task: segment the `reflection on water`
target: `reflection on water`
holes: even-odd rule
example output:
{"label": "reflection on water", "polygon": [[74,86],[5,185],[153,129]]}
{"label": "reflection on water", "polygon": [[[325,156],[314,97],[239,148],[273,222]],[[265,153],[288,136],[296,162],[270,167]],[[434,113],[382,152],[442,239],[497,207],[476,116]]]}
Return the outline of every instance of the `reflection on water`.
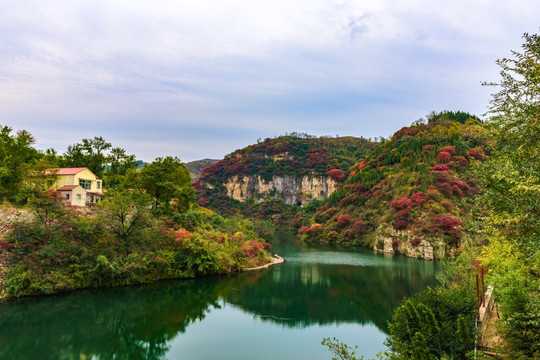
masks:
{"label": "reflection on water", "polygon": [[[393,310],[404,298],[434,283],[434,263],[399,257],[390,257],[366,251],[347,251],[318,246],[300,247],[287,240],[276,239],[274,250],[285,258],[285,263],[266,270],[227,276],[184,281],[168,281],[153,285],[84,291],[50,297],[13,300],[0,304],[0,359],[69,359],[91,357],[102,359],[144,359],[175,358],[174,354],[182,354],[182,358],[204,358],[200,342],[207,344],[222,341],[235,354],[214,350],[222,358],[249,358],[253,356],[244,345],[245,339],[255,334],[266,339],[257,348],[260,359],[272,352],[263,345],[274,346],[270,338],[277,339],[284,336],[301,351],[305,337],[311,335],[317,345],[323,337],[314,329],[326,329],[323,336],[332,336],[337,327],[356,333],[376,326],[377,331],[386,332],[386,324]],[[378,351],[382,346],[379,341],[375,346]],[[216,329],[222,329],[212,337]]]}

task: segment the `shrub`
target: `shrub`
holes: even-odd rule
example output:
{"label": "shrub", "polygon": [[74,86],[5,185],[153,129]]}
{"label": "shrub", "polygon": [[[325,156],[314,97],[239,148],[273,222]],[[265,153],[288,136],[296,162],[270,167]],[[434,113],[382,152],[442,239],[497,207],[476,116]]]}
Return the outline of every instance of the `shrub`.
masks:
{"label": "shrub", "polygon": [[463,168],[467,166],[468,164],[468,159],[462,156],[453,156],[450,161],[449,165],[455,168]]}
{"label": "shrub", "polygon": [[451,156],[451,154],[445,151],[442,151],[438,154],[437,159],[438,161],[442,163],[446,163],[450,160]]}
{"label": "shrub", "polygon": [[456,287],[429,289],[425,293],[418,294],[407,300],[394,312],[392,320],[389,324],[389,337],[386,343],[390,350],[401,359],[436,359],[442,358],[465,359],[465,354],[474,348],[476,303],[473,292],[463,286]]}
{"label": "shrub", "polygon": [[443,164],[439,164],[432,167],[431,170],[433,172],[443,172],[450,171],[450,169],[447,165]]}
{"label": "shrub", "polygon": [[403,197],[399,199],[392,201],[391,204],[390,204],[393,209],[397,210],[401,210],[410,208],[412,203],[411,204],[411,199],[410,199],[407,197]]}
{"label": "shrub", "polygon": [[487,157],[485,154],[483,149],[478,147],[474,148],[472,148],[468,149],[467,154],[467,156],[475,160],[482,161],[486,159]]}
{"label": "shrub", "polygon": [[328,176],[337,182],[340,182],[344,180],[345,178],[345,173],[343,170],[337,169],[333,169],[327,172],[327,176]]}
{"label": "shrub", "polygon": [[307,231],[307,232],[309,235],[314,237],[319,235],[321,234],[323,230],[323,226],[321,224],[315,223],[311,225],[311,226]]}
{"label": "shrub", "polygon": [[345,214],[338,216],[336,220],[338,224],[344,226],[344,225],[348,225],[351,221],[351,216],[348,214]]}
{"label": "shrub", "polygon": [[439,149],[439,153],[444,152],[446,152],[450,154],[451,155],[456,155],[456,150],[455,146],[445,146]]}
{"label": "shrub", "polygon": [[421,205],[427,200],[422,192],[418,192],[411,195],[411,200],[414,204],[415,205]]}
{"label": "shrub", "polygon": [[394,221],[394,229],[397,230],[403,230],[407,228],[408,223],[405,219],[399,218]]}
{"label": "shrub", "polygon": [[463,227],[464,223],[460,220],[456,218],[453,214],[449,213],[443,214],[438,214],[434,216],[434,224],[439,227],[443,229],[445,233],[450,234],[454,234],[459,227]]}
{"label": "shrub", "polygon": [[351,224],[348,235],[350,240],[352,240],[359,237],[364,234],[367,229],[366,227],[366,223],[360,219],[355,219],[355,220],[351,222]]}

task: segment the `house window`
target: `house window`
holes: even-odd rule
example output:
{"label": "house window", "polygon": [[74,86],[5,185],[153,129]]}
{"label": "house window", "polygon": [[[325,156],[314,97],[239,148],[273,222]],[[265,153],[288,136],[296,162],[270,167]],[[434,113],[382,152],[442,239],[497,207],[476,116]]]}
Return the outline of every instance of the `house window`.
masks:
{"label": "house window", "polygon": [[70,199],[70,194],[66,194],[66,198],[65,196],[66,200],[68,200]]}
{"label": "house window", "polygon": [[91,188],[91,180],[84,180],[80,179],[79,181],[79,185],[83,188],[87,190],[90,190]]}
{"label": "house window", "polygon": [[97,181],[97,189],[101,189],[101,182],[99,181]]}
{"label": "house window", "polygon": [[81,194],[77,194],[77,200],[81,200]]}

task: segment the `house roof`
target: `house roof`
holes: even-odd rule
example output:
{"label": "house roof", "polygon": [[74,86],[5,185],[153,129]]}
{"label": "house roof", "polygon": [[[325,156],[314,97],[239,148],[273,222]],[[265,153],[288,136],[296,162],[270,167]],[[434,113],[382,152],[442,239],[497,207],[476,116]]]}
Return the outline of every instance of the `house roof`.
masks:
{"label": "house roof", "polygon": [[65,185],[57,189],[57,191],[68,191],[72,190],[80,185]]}

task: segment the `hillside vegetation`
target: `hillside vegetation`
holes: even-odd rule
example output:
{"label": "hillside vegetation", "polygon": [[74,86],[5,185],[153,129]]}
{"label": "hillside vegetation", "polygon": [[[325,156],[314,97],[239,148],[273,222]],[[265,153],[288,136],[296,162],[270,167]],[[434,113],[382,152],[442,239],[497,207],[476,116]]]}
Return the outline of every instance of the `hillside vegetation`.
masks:
{"label": "hillside vegetation", "polygon": [[201,174],[203,169],[219,161],[220,160],[212,159],[201,159],[203,160],[198,160],[187,162],[185,165],[187,170],[189,171],[190,175],[192,181],[196,181],[199,177]]}
{"label": "hillside vegetation", "polygon": [[310,241],[345,243],[354,245],[375,246],[381,250],[394,251],[424,257],[424,252],[410,253],[411,249],[425,241],[434,247],[436,257],[444,254],[444,247],[450,249],[458,247],[465,230],[465,224],[476,210],[472,198],[482,192],[470,170],[478,163],[486,159],[492,145],[485,127],[479,119],[466,113],[443,112],[430,114],[427,121],[417,121],[411,126],[400,129],[387,141],[378,145],[376,149],[353,166],[344,184],[326,200],[322,204],[313,216],[307,212],[297,214],[296,223],[303,238]]}
{"label": "hillside vegetation", "polygon": [[[274,187],[263,193],[259,187],[261,183],[273,184],[283,180],[291,182],[294,188],[303,178],[329,184],[329,192],[334,191],[334,185],[344,180],[348,174],[350,167],[356,163],[357,159],[365,155],[374,148],[374,142],[363,138],[347,137],[315,137],[304,134],[293,133],[272,139],[268,138],[227,155],[224,159],[204,169],[199,179],[194,185],[197,192],[197,200],[200,205],[231,213],[239,213],[258,218],[270,219],[277,223],[284,222],[298,210],[300,205],[304,205],[324,195],[304,191],[292,205],[285,202],[285,194]],[[253,181],[253,186],[246,187],[243,202],[228,195],[226,184],[232,185]]]}

